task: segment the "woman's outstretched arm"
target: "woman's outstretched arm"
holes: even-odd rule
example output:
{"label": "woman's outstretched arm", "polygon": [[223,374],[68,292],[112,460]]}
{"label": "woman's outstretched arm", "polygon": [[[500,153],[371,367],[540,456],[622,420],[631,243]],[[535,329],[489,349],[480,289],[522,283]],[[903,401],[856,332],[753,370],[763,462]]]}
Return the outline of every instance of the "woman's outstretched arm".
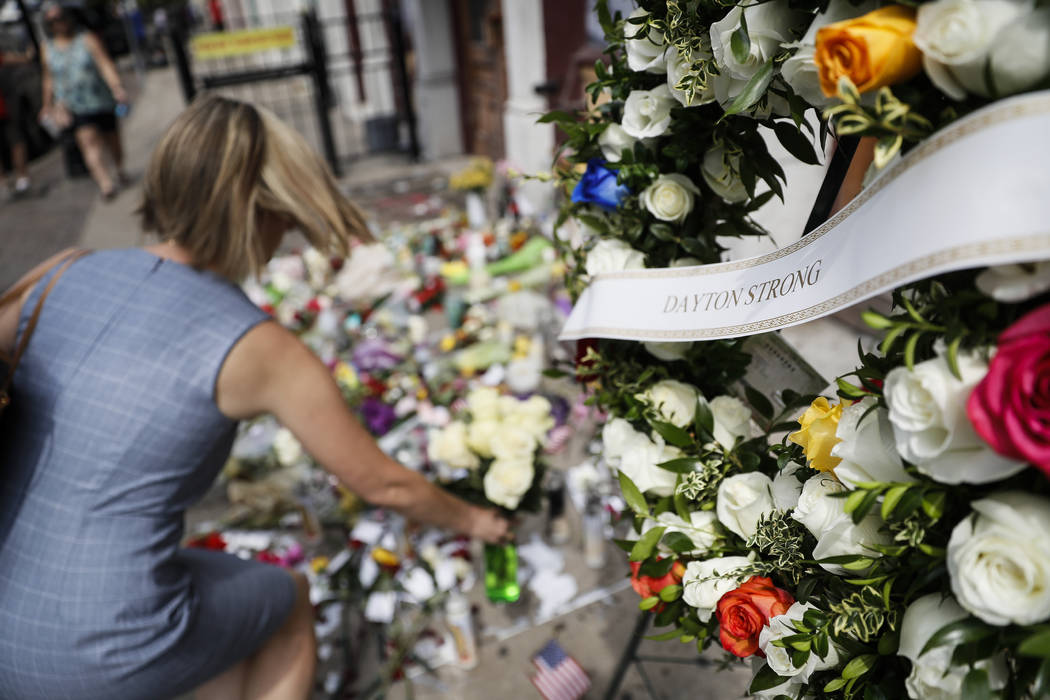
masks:
{"label": "woman's outstretched arm", "polygon": [[422,475],[404,467],[384,454],[349,409],[328,370],[312,352],[291,333],[274,322],[265,322],[252,329],[234,346],[220,371],[216,387],[216,403],[224,414],[235,419],[244,419],[270,412],[297,437],[309,453],[348,487],[370,503],[391,508],[415,520],[496,542],[508,536],[508,522],[494,510],[477,507],[453,496],[431,483]]}

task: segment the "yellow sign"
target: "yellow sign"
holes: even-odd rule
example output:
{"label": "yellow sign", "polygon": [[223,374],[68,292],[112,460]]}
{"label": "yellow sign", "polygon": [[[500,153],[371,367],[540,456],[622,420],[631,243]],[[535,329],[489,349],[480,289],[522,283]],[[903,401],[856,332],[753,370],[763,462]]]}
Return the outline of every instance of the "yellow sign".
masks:
{"label": "yellow sign", "polygon": [[195,59],[200,60],[247,54],[273,49],[289,48],[296,44],[295,30],[291,25],[261,29],[254,29],[224,32],[214,32],[197,35],[192,39],[191,48]]}

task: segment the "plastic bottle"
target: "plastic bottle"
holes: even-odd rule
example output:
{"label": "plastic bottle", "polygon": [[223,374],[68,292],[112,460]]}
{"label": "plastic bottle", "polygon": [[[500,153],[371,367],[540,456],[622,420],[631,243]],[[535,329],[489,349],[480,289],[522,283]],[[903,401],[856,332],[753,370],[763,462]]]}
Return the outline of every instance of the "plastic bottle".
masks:
{"label": "plastic bottle", "polygon": [[600,494],[595,490],[590,490],[587,495],[586,503],[583,516],[583,549],[585,563],[590,568],[594,569],[601,568],[605,562],[605,533],[606,517]]}
{"label": "plastic bottle", "polygon": [[453,637],[455,646],[458,665],[462,668],[471,669],[478,664],[476,641],[473,626],[473,621],[469,602],[461,593],[452,592],[446,603],[446,622]]}

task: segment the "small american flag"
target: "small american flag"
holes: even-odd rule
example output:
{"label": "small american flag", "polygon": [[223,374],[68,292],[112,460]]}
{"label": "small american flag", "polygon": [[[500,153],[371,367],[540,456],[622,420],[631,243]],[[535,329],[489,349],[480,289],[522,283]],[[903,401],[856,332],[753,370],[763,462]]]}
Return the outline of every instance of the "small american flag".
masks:
{"label": "small american flag", "polygon": [[555,640],[551,640],[531,659],[538,670],[531,680],[541,695],[548,700],[577,700],[583,696],[591,686],[590,680],[582,668]]}

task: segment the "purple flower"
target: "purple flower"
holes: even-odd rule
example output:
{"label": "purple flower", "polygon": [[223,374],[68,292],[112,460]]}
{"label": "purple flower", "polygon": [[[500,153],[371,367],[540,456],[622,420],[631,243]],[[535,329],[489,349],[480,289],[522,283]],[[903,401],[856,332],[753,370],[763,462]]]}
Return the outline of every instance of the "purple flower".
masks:
{"label": "purple flower", "polygon": [[402,361],[402,357],[390,351],[384,341],[377,339],[364,340],[357,344],[353,351],[352,362],[357,369],[363,372],[373,372],[379,370],[389,370],[395,367]]}
{"label": "purple flower", "polygon": [[586,170],[572,193],[572,202],[577,203],[591,203],[608,210],[614,210],[622,203],[623,199],[631,194],[629,189],[624,185],[617,183],[618,171],[605,167],[605,161],[601,159],[590,159]]}
{"label": "purple flower", "polygon": [[396,421],[396,416],[394,408],[373,397],[366,397],[362,403],[360,409],[365,425],[372,434],[378,437],[386,434],[393,426]]}

